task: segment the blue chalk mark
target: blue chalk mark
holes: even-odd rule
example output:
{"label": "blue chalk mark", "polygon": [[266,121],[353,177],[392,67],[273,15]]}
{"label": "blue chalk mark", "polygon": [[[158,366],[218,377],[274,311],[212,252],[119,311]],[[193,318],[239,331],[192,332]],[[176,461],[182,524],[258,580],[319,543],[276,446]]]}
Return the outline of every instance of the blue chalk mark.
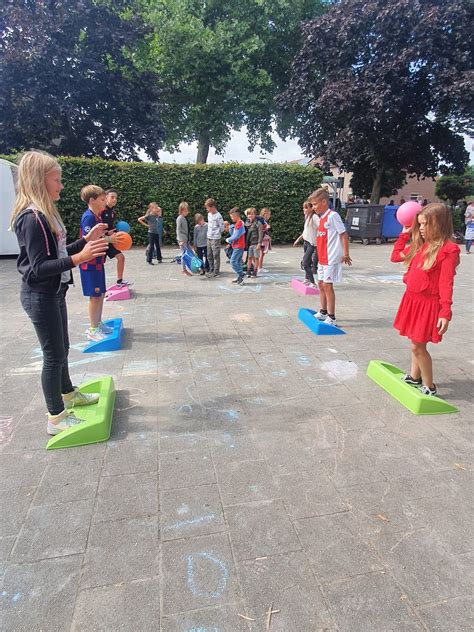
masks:
{"label": "blue chalk mark", "polygon": [[308,357],[304,356],[299,356],[297,359],[298,364],[299,364],[302,366],[311,366],[311,363]]}
{"label": "blue chalk mark", "polygon": [[272,375],[276,376],[281,377],[287,376],[287,371],[283,369],[282,369],[278,371],[274,371],[273,370]]}
{"label": "blue chalk mark", "polygon": [[275,317],[284,317],[288,315],[286,311],[282,310],[272,309],[266,309],[266,313],[270,316]]}
{"label": "blue chalk mark", "polygon": [[193,409],[192,410],[192,406],[188,404],[181,404],[183,405],[179,406],[178,411],[181,414],[191,414]]}
{"label": "blue chalk mark", "polygon": [[230,419],[239,419],[239,415],[237,411],[232,409],[230,409],[225,411]]}
{"label": "blue chalk mark", "polygon": [[17,602],[21,599],[21,592],[17,592],[12,598],[12,602],[16,603]]}
{"label": "blue chalk mark", "polygon": [[198,517],[186,520],[182,520],[177,522],[173,525],[165,528],[169,529],[178,529],[187,526],[192,526],[198,524],[211,522],[216,518],[215,514],[207,514]]}
{"label": "blue chalk mark", "polygon": [[235,443],[234,445],[232,437],[230,433],[226,432],[227,433],[223,433],[223,437],[225,442],[229,448],[235,448]]}
{"label": "blue chalk mark", "polygon": [[198,628],[194,627],[192,628],[187,630],[186,632],[219,632],[221,631],[217,628],[208,628],[200,627]]}
{"label": "blue chalk mark", "polygon": [[[228,572],[227,568],[223,562],[211,554],[206,551],[202,551],[195,554],[189,555],[187,558],[187,579],[188,585],[191,591],[195,596],[219,598],[226,587],[228,576]],[[194,557],[198,557],[202,559],[210,561],[213,564],[221,571],[221,576],[218,585],[214,591],[204,591],[199,589],[196,584],[194,573]]]}

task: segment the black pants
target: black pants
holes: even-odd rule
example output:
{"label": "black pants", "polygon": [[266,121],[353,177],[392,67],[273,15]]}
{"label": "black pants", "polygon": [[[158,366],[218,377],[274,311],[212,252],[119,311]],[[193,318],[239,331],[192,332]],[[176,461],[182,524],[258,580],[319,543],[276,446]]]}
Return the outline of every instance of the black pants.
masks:
{"label": "black pants", "polygon": [[158,261],[162,261],[162,256],[160,246],[160,239],[158,233],[152,233],[148,233],[149,242],[149,246],[147,252],[147,262],[151,264],[152,260],[154,251],[156,248],[156,253]]}
{"label": "black pants", "polygon": [[303,268],[305,271],[306,279],[310,281],[310,283],[315,284],[314,273],[316,273],[317,265],[317,252],[315,246],[305,240],[304,243],[304,254],[302,262]]}
{"label": "black pants", "polygon": [[204,265],[204,269],[209,272],[209,264],[207,256],[207,246],[203,247],[196,246],[197,256],[203,261]]}
{"label": "black pants", "polygon": [[21,296],[21,303],[23,307],[33,324],[43,353],[43,366],[41,379],[43,392],[47,408],[51,415],[57,415],[65,409],[61,394],[71,393],[74,389],[69,375],[68,360],[69,347],[67,310],[65,297],[67,290],[67,285],[62,285],[60,291],[54,295],[34,292],[22,287]]}

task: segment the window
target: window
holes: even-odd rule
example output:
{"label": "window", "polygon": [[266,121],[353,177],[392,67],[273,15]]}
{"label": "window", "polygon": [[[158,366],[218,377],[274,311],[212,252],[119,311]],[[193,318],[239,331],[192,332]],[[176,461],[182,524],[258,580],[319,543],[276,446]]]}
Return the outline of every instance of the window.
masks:
{"label": "window", "polygon": [[415,192],[412,192],[410,195],[410,200],[412,200],[416,201],[421,197],[422,197],[419,193]]}

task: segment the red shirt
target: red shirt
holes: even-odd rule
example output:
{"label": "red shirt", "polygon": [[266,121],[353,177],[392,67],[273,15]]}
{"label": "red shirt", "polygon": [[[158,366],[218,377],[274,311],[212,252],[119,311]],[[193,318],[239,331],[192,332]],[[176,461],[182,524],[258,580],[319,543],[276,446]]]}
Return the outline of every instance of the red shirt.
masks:
{"label": "red shirt", "polygon": [[[240,237],[235,241],[232,242],[232,248],[235,249],[239,248],[241,249],[245,249],[245,230]],[[234,228],[237,231],[243,228],[243,222],[244,221],[240,220],[235,223]]]}

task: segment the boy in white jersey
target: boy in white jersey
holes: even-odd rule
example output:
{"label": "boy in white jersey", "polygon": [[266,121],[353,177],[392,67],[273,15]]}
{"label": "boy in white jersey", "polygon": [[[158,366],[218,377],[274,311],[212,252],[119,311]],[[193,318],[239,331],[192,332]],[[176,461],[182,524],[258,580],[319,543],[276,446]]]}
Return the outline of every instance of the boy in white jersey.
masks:
{"label": "boy in white jersey", "polygon": [[321,187],[310,195],[309,200],[319,217],[319,225],[316,238],[316,244],[318,256],[318,284],[320,292],[320,309],[314,316],[320,320],[331,325],[336,325],[335,306],[335,294],[333,284],[342,281],[342,263],[353,265],[349,253],[349,242],[346,229],[339,214],[329,208],[329,192]]}

